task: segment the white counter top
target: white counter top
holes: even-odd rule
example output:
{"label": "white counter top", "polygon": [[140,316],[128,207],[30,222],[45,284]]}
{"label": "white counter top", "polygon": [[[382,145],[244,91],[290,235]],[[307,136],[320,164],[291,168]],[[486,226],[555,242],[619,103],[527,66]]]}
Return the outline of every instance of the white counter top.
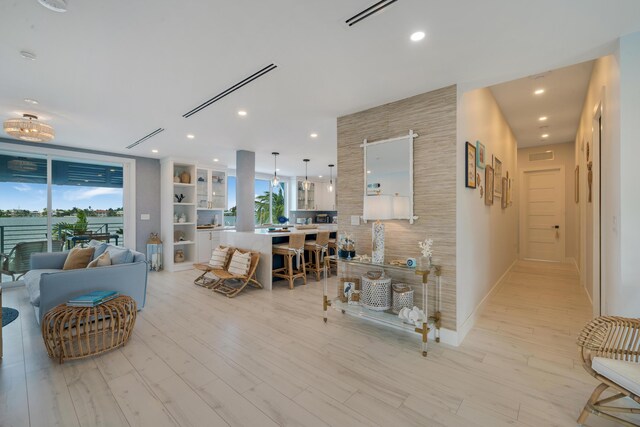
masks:
{"label": "white counter top", "polygon": [[251,234],[261,236],[265,236],[278,237],[287,236],[293,233],[315,234],[319,231],[324,231],[337,232],[338,228],[336,224],[319,224],[318,228],[310,229],[298,229],[295,227],[289,227],[290,231],[286,232],[269,232],[267,228],[258,228],[251,232],[240,232],[234,229],[230,229],[222,230],[221,231],[226,233],[247,234]]}

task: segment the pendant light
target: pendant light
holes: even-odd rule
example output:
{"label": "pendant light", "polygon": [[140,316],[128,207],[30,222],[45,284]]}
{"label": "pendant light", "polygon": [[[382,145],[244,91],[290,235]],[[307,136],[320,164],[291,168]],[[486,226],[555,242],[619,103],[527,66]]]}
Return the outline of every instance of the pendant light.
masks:
{"label": "pendant light", "polygon": [[277,156],[280,154],[277,152],[273,152],[271,153],[274,157],[274,175],[272,179],[271,180],[272,187],[276,187],[280,184],[280,180],[277,175]]}
{"label": "pendant light", "polygon": [[329,192],[333,192],[333,189],[332,172],[334,165],[335,164],[329,164],[330,172],[330,180],[329,184],[328,189]]}
{"label": "pendant light", "polygon": [[302,183],[302,185],[303,189],[307,191],[311,189],[311,183],[308,179],[308,161],[309,163],[310,159],[303,159],[303,160],[305,163],[305,179]]}

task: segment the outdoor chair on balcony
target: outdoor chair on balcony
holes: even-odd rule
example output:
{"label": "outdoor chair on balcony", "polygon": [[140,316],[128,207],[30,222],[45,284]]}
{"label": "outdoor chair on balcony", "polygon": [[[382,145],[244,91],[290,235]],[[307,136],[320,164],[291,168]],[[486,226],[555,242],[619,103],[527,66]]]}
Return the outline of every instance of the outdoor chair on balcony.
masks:
{"label": "outdoor chair on balcony", "polygon": [[[11,276],[13,281],[23,276],[30,268],[30,258],[33,253],[47,252],[47,240],[39,241],[23,242],[17,243],[14,247],[8,254],[0,253],[0,274]],[[63,241],[52,241],[52,251],[57,252],[62,251]]]}
{"label": "outdoor chair on balcony", "polygon": [[[621,418],[612,414],[623,414],[631,416],[640,414],[640,408],[621,404],[630,402],[620,401],[621,405],[609,405],[613,402],[626,397],[640,404],[640,319],[617,317],[598,317],[585,326],[578,338],[578,344],[584,369],[600,382],[587,402],[577,421],[578,425],[583,425],[590,413],[597,415],[625,426],[640,426],[637,422],[638,418],[631,420]],[[602,393],[610,388],[614,395],[605,398],[601,398]]]}

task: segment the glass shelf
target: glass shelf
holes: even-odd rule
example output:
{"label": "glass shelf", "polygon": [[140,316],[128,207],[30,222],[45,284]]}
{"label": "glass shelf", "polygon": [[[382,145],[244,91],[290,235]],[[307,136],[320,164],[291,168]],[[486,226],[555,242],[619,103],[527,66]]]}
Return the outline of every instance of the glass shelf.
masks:
{"label": "glass shelf", "polygon": [[[389,326],[414,332],[415,332],[416,325],[406,323],[398,317],[399,316],[391,311],[377,311],[369,309],[360,304],[350,304],[343,302],[338,298],[336,298],[331,301],[331,307],[338,311],[348,314],[364,318],[371,321]],[[431,317],[427,320],[430,325],[434,325],[436,321],[435,317]]]}

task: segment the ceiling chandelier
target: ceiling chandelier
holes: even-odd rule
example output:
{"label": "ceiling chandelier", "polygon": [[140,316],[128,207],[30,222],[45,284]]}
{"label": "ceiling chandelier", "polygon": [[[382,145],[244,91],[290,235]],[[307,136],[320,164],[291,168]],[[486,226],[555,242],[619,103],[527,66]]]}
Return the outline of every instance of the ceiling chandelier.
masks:
{"label": "ceiling chandelier", "polygon": [[303,160],[305,163],[305,180],[302,182],[302,186],[305,191],[309,191],[311,188],[311,183],[308,179],[308,162],[311,160],[307,159],[303,159]]}
{"label": "ceiling chandelier", "polygon": [[330,180],[329,185],[327,188],[329,192],[333,192],[333,182],[332,175],[333,167],[336,165],[332,164],[329,164],[330,172]]}
{"label": "ceiling chandelier", "polygon": [[38,121],[38,117],[36,115],[28,114],[23,114],[23,118],[9,119],[5,121],[3,126],[6,133],[11,136],[25,141],[34,142],[47,142],[52,140],[55,135],[53,128],[49,125]]}
{"label": "ceiling chandelier", "polygon": [[271,183],[272,187],[276,187],[280,184],[280,180],[277,175],[277,156],[280,154],[277,152],[271,152],[274,157],[274,175],[272,179],[271,178]]}

